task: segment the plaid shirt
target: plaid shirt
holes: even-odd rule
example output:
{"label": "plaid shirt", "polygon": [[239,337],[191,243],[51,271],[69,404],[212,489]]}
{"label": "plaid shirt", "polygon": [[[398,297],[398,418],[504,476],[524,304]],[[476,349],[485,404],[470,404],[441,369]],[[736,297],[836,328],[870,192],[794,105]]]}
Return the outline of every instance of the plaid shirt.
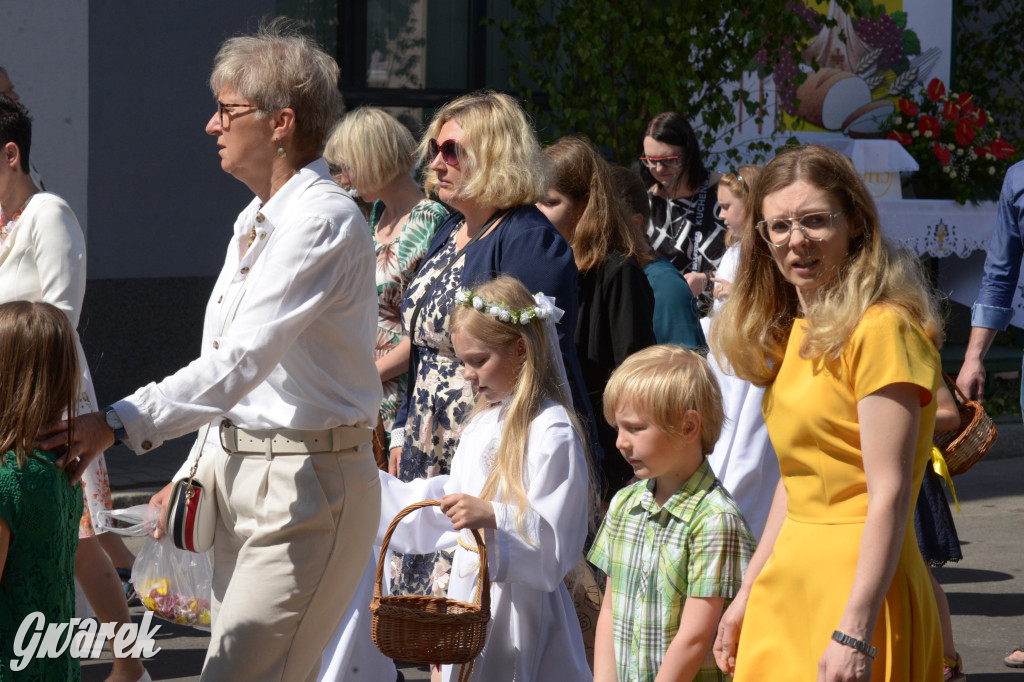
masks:
{"label": "plaid shirt", "polygon": [[[654,480],[642,481],[617,492],[587,558],[610,577],[615,655],[619,682],[647,682],[655,678],[669,646],[678,630],[686,597],[731,599],[737,592],[756,543],[735,502],[716,479],[706,460],[660,510],[654,498]],[[719,671],[709,650],[695,679],[699,682],[727,679]]]}

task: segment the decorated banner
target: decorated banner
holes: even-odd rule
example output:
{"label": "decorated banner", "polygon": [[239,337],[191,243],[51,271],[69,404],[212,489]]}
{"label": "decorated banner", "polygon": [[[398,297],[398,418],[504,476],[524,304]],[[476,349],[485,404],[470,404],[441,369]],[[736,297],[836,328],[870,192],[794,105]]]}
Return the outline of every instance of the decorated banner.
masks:
{"label": "decorated banner", "polygon": [[[794,3],[793,8],[802,18],[806,30],[793,38],[805,46],[797,63],[784,50],[774,54],[763,52],[756,57],[759,65],[774,72],[766,77],[752,70],[738,87],[757,93],[764,108],[755,115],[739,110],[738,139],[750,141],[774,136],[778,130],[840,133],[855,138],[882,137],[899,97],[916,91],[935,77],[948,83],[952,34],[952,0],[855,0],[853,12],[847,13],[833,1],[806,0],[803,4]],[[801,72],[807,77],[798,84]]]}

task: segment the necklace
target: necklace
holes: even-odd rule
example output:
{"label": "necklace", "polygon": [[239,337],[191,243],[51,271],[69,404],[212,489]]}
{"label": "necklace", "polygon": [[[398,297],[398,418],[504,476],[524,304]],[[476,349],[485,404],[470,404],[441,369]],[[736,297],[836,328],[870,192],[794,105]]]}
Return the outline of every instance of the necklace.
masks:
{"label": "necklace", "polygon": [[34,194],[34,192],[24,201],[11,218],[7,218],[0,210],[0,240],[6,240],[10,233],[13,229]]}

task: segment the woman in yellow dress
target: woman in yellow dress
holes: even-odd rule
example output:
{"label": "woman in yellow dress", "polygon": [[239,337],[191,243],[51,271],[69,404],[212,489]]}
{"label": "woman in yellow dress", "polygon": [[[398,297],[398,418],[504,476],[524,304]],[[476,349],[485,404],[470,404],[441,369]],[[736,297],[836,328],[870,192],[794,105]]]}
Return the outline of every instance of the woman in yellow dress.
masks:
{"label": "woman in yellow dress", "polygon": [[934,424],[941,363],[936,347],[942,339],[934,300],[916,259],[893,250],[883,241],[875,205],[851,163],[842,155],[825,147],[809,146],[785,151],[768,164],[752,192],[749,219],[755,229],[745,230],[738,279],[711,335],[717,356],[726,358],[738,376],[766,388],[763,409],[782,475],[763,536],[738,594],[722,618],[714,649],[720,667],[738,682],[768,679],[836,681],[886,680],[908,682],[942,680],[941,634],[934,598],[912,527],[912,506],[920,488]]}

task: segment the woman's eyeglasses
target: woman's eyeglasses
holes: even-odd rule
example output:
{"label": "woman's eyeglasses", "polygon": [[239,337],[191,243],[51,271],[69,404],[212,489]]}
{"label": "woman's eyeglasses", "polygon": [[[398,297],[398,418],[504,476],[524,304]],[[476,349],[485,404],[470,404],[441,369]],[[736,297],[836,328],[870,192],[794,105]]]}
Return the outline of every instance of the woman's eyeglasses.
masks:
{"label": "woman's eyeglasses", "polygon": [[680,156],[673,156],[655,157],[643,156],[638,158],[648,169],[653,169],[660,164],[663,168],[670,169],[678,169],[681,165],[682,161]]}
{"label": "woman's eyeglasses", "polygon": [[804,237],[811,241],[820,241],[826,238],[832,229],[834,218],[842,214],[842,210],[834,213],[824,212],[815,212],[796,217],[780,218],[759,221],[755,226],[758,231],[767,242],[776,248],[780,248],[789,242],[794,229],[799,229]]}
{"label": "woman's eyeglasses", "polygon": [[460,163],[460,157],[465,153],[460,143],[453,139],[447,140],[439,144],[435,138],[428,141],[428,153],[430,160],[435,159],[440,153],[444,164],[451,166],[458,167]]}
{"label": "woman's eyeglasses", "polygon": [[222,127],[224,127],[225,121],[225,112],[230,116],[234,115],[236,109],[259,109],[258,105],[243,103],[224,103],[218,100],[217,100],[219,120]]}

